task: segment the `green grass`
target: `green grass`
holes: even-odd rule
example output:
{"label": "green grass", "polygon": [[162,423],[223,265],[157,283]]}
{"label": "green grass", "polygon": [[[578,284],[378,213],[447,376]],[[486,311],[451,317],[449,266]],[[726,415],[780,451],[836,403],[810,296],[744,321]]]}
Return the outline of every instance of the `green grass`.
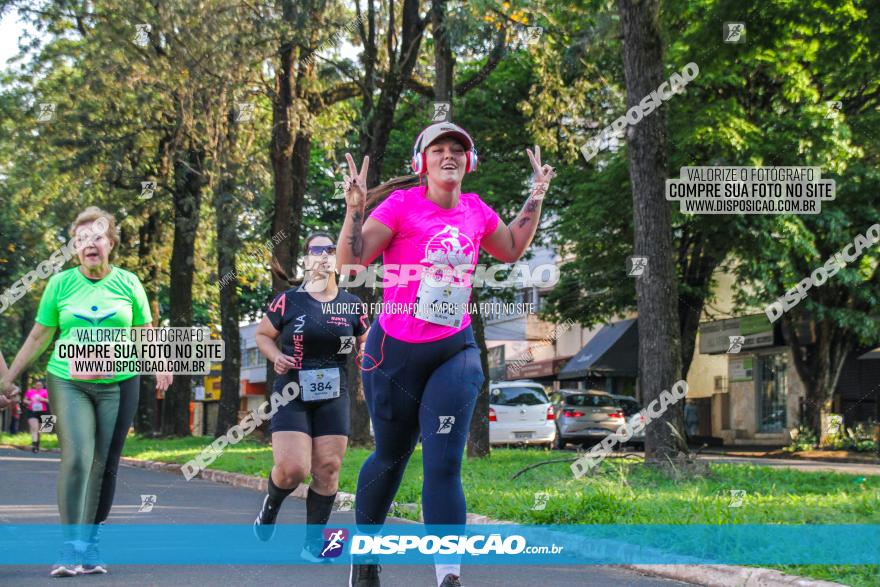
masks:
{"label": "green grass", "polygon": [[[536,449],[495,449],[487,460],[465,460],[462,474],[470,511],[498,519],[535,524],[821,524],[880,523],[880,476],[865,476],[728,464],[711,464],[709,476],[677,481],[658,471],[647,468],[636,462],[604,461],[598,473],[575,480],[567,462],[533,468],[512,481],[513,474],[528,465],[572,454]],[[152,439],[129,436],[123,454],[129,457],[178,463],[192,459],[210,442],[210,438]],[[266,477],[272,465],[271,447],[247,439],[225,451],[209,468]],[[840,582],[857,587],[874,587],[880,583],[880,566],[787,565],[774,567],[786,572]],[[396,499],[400,503],[420,503],[423,456],[419,447],[413,454]],[[361,448],[348,450],[340,475],[340,490],[354,493],[360,467],[371,451]],[[27,434],[0,436],[0,443],[28,446],[31,440]],[[545,510],[532,510],[537,491],[550,494]],[[741,507],[730,507],[731,489],[746,491]],[[58,446],[54,435],[43,435],[42,447],[51,448]],[[418,520],[418,513],[398,511],[398,515]]]}

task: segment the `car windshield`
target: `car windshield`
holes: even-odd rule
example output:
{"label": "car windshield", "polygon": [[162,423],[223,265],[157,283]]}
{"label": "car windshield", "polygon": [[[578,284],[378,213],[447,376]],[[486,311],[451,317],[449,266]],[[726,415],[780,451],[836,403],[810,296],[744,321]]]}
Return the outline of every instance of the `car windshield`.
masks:
{"label": "car windshield", "polygon": [[615,407],[616,405],[614,401],[610,396],[594,394],[577,394],[575,395],[571,395],[565,398],[565,403],[568,405],[580,407]]}
{"label": "car windshield", "polygon": [[538,388],[526,387],[503,387],[492,389],[490,396],[490,403],[496,405],[508,406],[525,405],[537,405],[549,402],[543,390]]}
{"label": "car windshield", "polygon": [[635,414],[639,412],[641,408],[639,404],[636,400],[628,399],[617,399],[618,402],[623,411],[626,416],[630,416]]}

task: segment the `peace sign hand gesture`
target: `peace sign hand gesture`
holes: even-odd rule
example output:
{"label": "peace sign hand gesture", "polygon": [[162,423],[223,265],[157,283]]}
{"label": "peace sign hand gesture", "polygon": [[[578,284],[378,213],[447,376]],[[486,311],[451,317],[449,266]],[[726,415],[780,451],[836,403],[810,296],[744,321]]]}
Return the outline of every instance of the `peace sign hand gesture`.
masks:
{"label": "peace sign hand gesture", "polygon": [[540,147],[536,145],[534,152],[527,148],[527,152],[533,168],[533,174],[531,179],[532,185],[531,197],[538,199],[543,199],[552,178],[556,176],[554,168],[548,164],[542,166],[541,161]]}
{"label": "peace sign hand gesture", "polygon": [[348,163],[349,173],[343,176],[343,185],[345,193],[346,206],[350,209],[361,209],[365,207],[367,190],[366,186],[367,172],[369,165],[369,156],[365,156],[359,173],[351,155],[347,152],[345,156]]}

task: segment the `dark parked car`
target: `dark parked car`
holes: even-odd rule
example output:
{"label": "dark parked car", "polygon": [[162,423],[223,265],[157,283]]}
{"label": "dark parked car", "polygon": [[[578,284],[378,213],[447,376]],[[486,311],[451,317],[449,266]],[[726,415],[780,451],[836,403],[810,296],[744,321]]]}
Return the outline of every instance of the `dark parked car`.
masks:
{"label": "dark parked car", "polygon": [[[611,396],[617,401],[624,413],[627,422],[632,430],[636,430],[635,426],[640,421],[645,423],[645,417],[642,413],[642,407],[636,399],[630,396],[615,395]],[[644,430],[643,426],[640,432],[632,434],[631,438],[628,444],[643,448],[645,439]]]}

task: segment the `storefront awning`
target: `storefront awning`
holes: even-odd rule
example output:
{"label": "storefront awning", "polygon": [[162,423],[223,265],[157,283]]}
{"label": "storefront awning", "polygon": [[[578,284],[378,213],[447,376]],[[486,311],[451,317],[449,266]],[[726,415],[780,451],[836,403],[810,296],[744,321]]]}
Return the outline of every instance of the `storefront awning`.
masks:
{"label": "storefront awning", "polygon": [[756,314],[729,319],[704,322],[699,325],[699,353],[704,354],[724,354],[729,352],[732,344],[732,337],[741,337],[739,346],[742,351],[756,348],[771,347],[781,343],[781,341],[777,335],[777,330],[764,314]]}
{"label": "storefront awning", "polygon": [[880,359],[880,347],[877,347],[859,356],[858,360]]}
{"label": "storefront awning", "polygon": [[563,367],[569,358],[563,358],[561,359],[551,359],[527,363],[516,368],[512,365],[506,365],[505,380],[530,379],[552,377]]}
{"label": "storefront awning", "polygon": [[558,376],[559,380],[584,378],[590,373],[606,375],[635,376],[638,371],[638,334],[637,319],[630,319],[606,325],[563,367]]}

